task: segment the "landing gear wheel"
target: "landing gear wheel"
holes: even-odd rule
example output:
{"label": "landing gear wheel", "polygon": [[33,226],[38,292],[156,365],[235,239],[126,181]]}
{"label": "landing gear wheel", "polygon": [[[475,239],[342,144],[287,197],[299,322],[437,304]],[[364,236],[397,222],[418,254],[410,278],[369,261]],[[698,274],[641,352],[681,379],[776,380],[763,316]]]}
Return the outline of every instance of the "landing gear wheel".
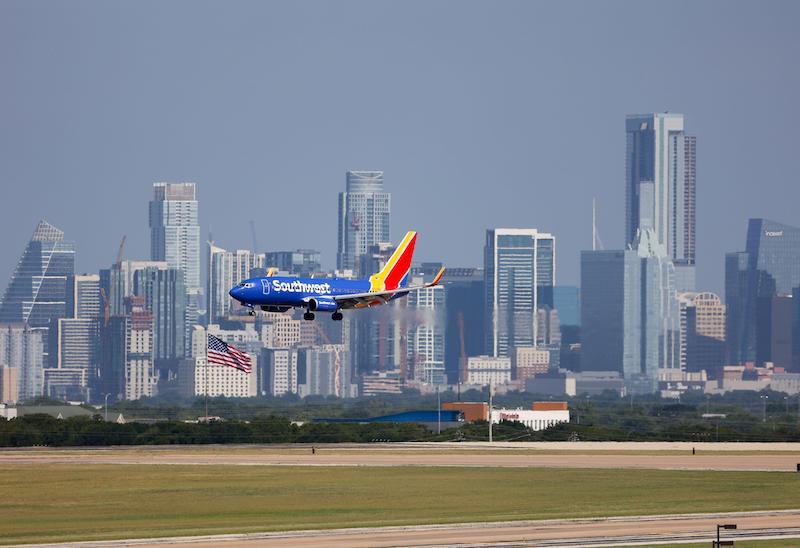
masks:
{"label": "landing gear wheel", "polygon": [[343,319],[343,315],[342,313],[337,311],[338,312],[334,312],[331,317],[333,321],[340,321]]}
{"label": "landing gear wheel", "polygon": [[250,308],[248,312],[249,315],[254,317],[256,314],[255,310],[252,308]]}
{"label": "landing gear wheel", "polygon": [[303,314],[303,319],[307,321],[311,321],[314,320],[315,316],[316,315],[312,312],[307,312]]}

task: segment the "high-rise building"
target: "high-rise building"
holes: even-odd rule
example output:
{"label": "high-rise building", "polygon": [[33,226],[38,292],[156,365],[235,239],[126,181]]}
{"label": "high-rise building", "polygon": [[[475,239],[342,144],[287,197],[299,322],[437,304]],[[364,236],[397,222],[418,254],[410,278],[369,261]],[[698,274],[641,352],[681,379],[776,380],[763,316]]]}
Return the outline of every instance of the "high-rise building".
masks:
{"label": "high-rise building", "polygon": [[679,366],[679,314],[672,262],[667,258],[664,248],[655,239],[652,228],[639,233],[635,249],[612,251],[583,251],[581,257],[581,371],[611,371],[623,373],[627,390],[639,393],[651,393],[656,390],[659,368],[675,368]]}
{"label": "high-rise building", "polygon": [[555,281],[555,238],[550,234],[542,233],[535,229],[519,229],[498,228],[487,230],[484,252],[485,299],[487,327],[486,332],[486,353],[493,356],[509,356],[509,348],[516,346],[534,346],[537,339],[537,325],[536,316],[538,308],[545,305],[552,307],[553,303],[552,289]]}
{"label": "high-rise building", "polygon": [[[185,290],[183,273],[180,269],[149,266],[135,271],[133,275],[132,294],[143,298],[145,308],[153,315],[153,356],[155,361],[172,360],[176,366],[177,362],[190,354],[190,334],[186,319],[187,294]],[[157,362],[157,368],[162,368]]]}
{"label": "high-rise building", "polygon": [[[759,329],[766,329],[759,321],[759,300],[768,299],[762,306],[761,318],[765,320],[769,317],[762,308],[777,295],[790,296],[795,294],[800,286],[800,229],[765,219],[749,219],[745,251],[726,254],[725,286],[727,311],[726,324],[727,362],[731,364],[741,364],[765,359],[765,354],[758,352],[757,343]],[[762,332],[761,341],[767,341]],[[796,329],[797,322],[793,321]]]}
{"label": "high-rise building", "polygon": [[97,317],[85,317],[81,318],[61,318],[51,325],[49,339],[51,347],[49,367],[44,370],[45,394],[53,398],[74,400],[81,399],[88,400],[90,387],[97,374],[97,366],[99,359],[100,324]]}
{"label": "high-rise building", "polygon": [[40,330],[45,362],[47,362],[48,342],[48,330],[52,321],[71,315],[67,308],[69,290],[67,282],[70,275],[74,275],[75,253],[74,244],[64,241],[64,233],[42,219],[34,232],[13,274],[0,305],[0,323],[22,323],[35,330]]}
{"label": "high-rise building", "polygon": [[558,312],[559,321],[562,326],[580,326],[580,288],[576,286],[564,286],[560,285],[553,288],[554,301],[553,306]]}
{"label": "high-rise building", "polygon": [[309,395],[332,396],[343,398],[353,396],[349,367],[349,354],[343,345],[327,344],[319,346],[300,350],[298,358],[298,393],[302,398]]}
{"label": "high-rise building", "polygon": [[0,404],[16,404],[19,400],[19,394],[18,390],[19,386],[18,375],[18,369],[7,365],[0,365]]}
{"label": "high-rise building", "polygon": [[274,397],[282,396],[288,394],[297,394],[298,390],[298,349],[264,349],[261,354],[264,358],[264,366],[267,370],[268,386],[268,394]]}
{"label": "high-rise building", "polygon": [[153,261],[123,260],[108,269],[101,269],[99,275],[100,280],[101,308],[107,302],[110,316],[120,316],[126,313],[125,299],[134,295],[134,277],[137,272],[147,268],[164,269],[170,268],[166,261]]}
{"label": "high-rise building", "polygon": [[[446,290],[444,286],[439,285],[413,292],[407,296],[406,317],[408,322],[406,355],[408,363],[407,370],[412,371],[414,380],[427,384],[447,384],[445,366],[445,322]],[[424,276],[418,275],[411,279],[410,285],[418,285],[427,281]]]}
{"label": "high-rise building", "polygon": [[512,379],[512,362],[511,357],[505,356],[500,357],[494,356],[475,356],[466,358],[466,364],[464,368],[465,377],[464,381],[468,384],[481,386],[490,385],[500,385],[510,383]]}
{"label": "high-rise building", "polygon": [[291,275],[302,276],[308,276],[314,273],[321,271],[320,252],[316,250],[306,249],[298,249],[294,251],[277,251],[267,252],[265,261],[267,267],[275,267],[280,271],[285,272]]}
{"label": "high-rise building", "polygon": [[210,324],[231,313],[231,311],[242,309],[229,295],[229,289],[243,280],[252,277],[255,269],[263,269],[267,266],[265,254],[244,250],[227,251],[209,242],[209,261],[207,297],[208,308],[206,313]]}
{"label": "high-rise building", "polygon": [[19,400],[23,401],[43,395],[44,377],[43,371],[44,367],[43,336],[44,330],[31,328],[22,323],[14,323],[12,324],[0,324],[0,365],[5,365],[15,369],[18,384],[17,393]]}
{"label": "high-rise building", "polygon": [[149,220],[151,232],[151,259],[155,261],[165,261],[172,268],[180,269],[184,275],[184,284],[187,295],[186,314],[186,323],[191,326],[197,323],[201,295],[202,291],[200,279],[200,232],[195,183],[172,183],[160,182],[153,184],[154,196],[149,205]]}
{"label": "high-rise building", "polygon": [[68,294],[67,310],[70,312],[69,317],[82,319],[97,318],[101,316],[102,311],[101,307],[102,301],[100,290],[100,276],[97,274],[85,274],[81,275],[74,275],[69,277],[67,286],[70,290]]}
{"label": "high-rise building", "polygon": [[674,113],[651,113],[626,116],[626,213],[625,240],[627,245],[634,245],[638,231],[653,227],[656,241],[667,250],[667,256],[674,262],[677,287],[681,291],[693,291],[695,284],[695,186],[696,138],[685,134],[683,115]]}
{"label": "high-rise building", "polygon": [[774,367],[784,368],[788,372],[800,371],[795,358],[795,338],[798,334],[795,312],[795,304],[793,295],[781,295],[777,294],[770,297],[759,297],[756,306],[756,364],[772,363]]}
{"label": "high-rise building", "polygon": [[154,368],[153,325],[153,315],[145,306],[145,298],[140,296],[133,296],[125,299],[125,315],[121,315],[110,317],[108,326],[103,329],[101,365],[99,369],[100,379],[98,384],[101,394],[109,394],[113,399],[133,400],[155,395],[158,378]]}
{"label": "high-rise building", "polygon": [[682,369],[693,372],[705,370],[713,373],[720,367],[724,365],[725,351],[725,306],[717,295],[709,292],[700,293],[684,293],[679,295],[680,310],[681,342],[680,364]]}
{"label": "high-rise building", "polygon": [[353,270],[357,269],[359,257],[367,252],[370,246],[390,241],[390,194],[383,191],[383,171],[347,171],[346,192],[339,193],[338,216],[338,234],[337,269],[342,270],[348,269]]}
{"label": "high-rise building", "polygon": [[[485,285],[483,268],[447,268],[440,282],[445,288],[446,316],[445,343],[445,366],[449,384],[456,384],[459,380],[462,361],[469,356],[477,356],[484,353],[485,341],[485,309],[484,305]],[[428,274],[435,273],[441,267],[438,263],[428,270]]]}
{"label": "high-rise building", "polygon": [[[404,342],[407,324],[402,316],[398,314],[398,309],[404,309],[407,305],[407,299],[397,299],[385,305],[364,310],[355,315],[346,315],[343,328],[350,332],[350,351],[355,375],[360,375],[372,371],[401,370],[403,380],[407,380],[407,346]],[[380,272],[395,250],[393,244],[383,243],[369,246],[366,252],[358,257],[358,270],[365,273]]]}
{"label": "high-rise building", "polygon": [[[257,383],[260,346],[257,333],[251,326],[242,330],[223,330],[213,323],[208,329],[196,325],[192,331],[192,357],[182,360],[179,367],[178,382],[182,395],[189,396],[230,397],[232,398],[257,396]],[[207,342],[209,333],[230,344],[234,344],[236,348],[248,354],[251,360],[252,370],[249,374],[232,367],[207,363]]]}

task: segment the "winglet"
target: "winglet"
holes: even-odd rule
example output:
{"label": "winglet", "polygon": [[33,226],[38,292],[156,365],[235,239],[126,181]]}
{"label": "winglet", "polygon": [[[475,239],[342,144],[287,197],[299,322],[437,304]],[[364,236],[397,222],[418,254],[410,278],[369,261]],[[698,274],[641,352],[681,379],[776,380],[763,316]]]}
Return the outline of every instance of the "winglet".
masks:
{"label": "winglet", "polygon": [[278,271],[277,267],[270,267],[267,272],[266,277],[273,277],[276,271],[277,272]]}
{"label": "winglet", "polygon": [[429,285],[429,287],[432,287],[438,285],[445,271],[445,267],[442,267],[437,274],[434,279]]}

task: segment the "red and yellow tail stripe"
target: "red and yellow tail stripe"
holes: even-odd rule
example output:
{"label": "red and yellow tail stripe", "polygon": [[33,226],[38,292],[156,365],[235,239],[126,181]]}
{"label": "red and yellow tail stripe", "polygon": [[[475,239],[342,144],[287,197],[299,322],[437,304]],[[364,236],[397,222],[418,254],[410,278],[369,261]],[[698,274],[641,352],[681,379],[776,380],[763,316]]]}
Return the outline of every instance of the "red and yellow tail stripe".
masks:
{"label": "red and yellow tail stripe", "polygon": [[414,231],[408,231],[405,236],[381,271],[370,276],[370,291],[381,291],[397,289],[409,273],[414,252],[417,233]]}

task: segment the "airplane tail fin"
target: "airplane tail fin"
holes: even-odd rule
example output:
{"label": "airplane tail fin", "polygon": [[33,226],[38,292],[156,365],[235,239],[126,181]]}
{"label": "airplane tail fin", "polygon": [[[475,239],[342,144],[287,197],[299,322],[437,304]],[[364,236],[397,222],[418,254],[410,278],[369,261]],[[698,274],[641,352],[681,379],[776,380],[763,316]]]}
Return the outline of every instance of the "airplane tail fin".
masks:
{"label": "airplane tail fin", "polygon": [[371,290],[376,291],[393,290],[405,286],[407,283],[415,247],[417,233],[414,231],[408,231],[384,267],[381,271],[370,276]]}

